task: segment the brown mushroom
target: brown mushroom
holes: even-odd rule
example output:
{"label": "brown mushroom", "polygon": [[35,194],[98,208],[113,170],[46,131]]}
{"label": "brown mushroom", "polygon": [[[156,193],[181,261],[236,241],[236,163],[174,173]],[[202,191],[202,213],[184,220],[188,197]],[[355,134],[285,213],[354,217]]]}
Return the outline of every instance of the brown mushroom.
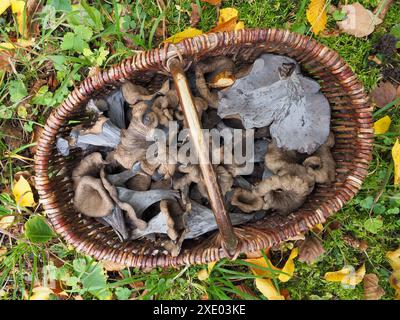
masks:
{"label": "brown mushroom", "polygon": [[173,120],[174,109],[175,111],[179,103],[179,99],[177,93],[175,89],[170,89],[164,96],[160,96],[155,99],[152,106],[152,110],[157,116],[160,124],[164,126],[168,126],[168,122]]}
{"label": "brown mushroom", "polygon": [[310,191],[314,188],[315,181],[314,175],[308,173],[306,167],[301,164],[305,156],[295,151],[290,151],[281,149],[277,146],[274,140],[268,145],[267,151],[265,157],[265,163],[266,169],[279,176],[289,175],[292,176],[299,176],[308,183]]}
{"label": "brown mushroom", "polygon": [[148,90],[142,86],[134,84],[131,82],[125,82],[122,86],[121,90],[124,98],[127,102],[128,104],[133,105],[141,101],[148,101],[153,99],[156,95],[161,94],[165,94],[168,92],[169,88],[169,80],[166,80],[163,84],[160,90],[152,94],[149,94]]}
{"label": "brown mushroom", "polygon": [[107,163],[107,162],[103,159],[101,154],[97,152],[93,152],[81,160],[78,166],[75,167],[72,172],[72,179],[74,182],[74,184],[77,184],[82,177],[87,176],[95,177],[99,177],[100,171]]}
{"label": "brown mushroom", "polygon": [[295,174],[296,172],[305,173],[306,171],[304,167],[300,164],[302,160],[301,156],[298,152],[294,151],[284,150],[278,147],[274,139],[267,147],[267,151],[265,155],[265,166],[271,171],[275,174],[281,175],[290,173],[291,174]]}
{"label": "brown mushroom", "polygon": [[111,227],[116,233],[120,238],[123,242],[123,240],[127,240],[129,238],[128,234],[128,230],[126,225],[124,216],[122,210],[117,206],[115,206],[111,214],[98,219],[100,220],[99,221]]}
{"label": "brown mushroom", "polygon": [[309,184],[307,180],[297,176],[289,175],[279,176],[275,175],[261,181],[255,188],[255,194],[263,197],[264,201],[264,209],[271,209],[283,214],[288,214],[299,208],[304,202],[307,196],[310,192]]}
{"label": "brown mushroom", "polygon": [[249,190],[240,188],[236,188],[232,196],[231,200],[231,204],[237,207],[242,211],[248,213],[255,211],[261,210],[264,206],[264,202],[261,196]]}
{"label": "brown mushroom", "polygon": [[138,172],[138,173],[134,175],[134,176],[127,180],[125,184],[127,187],[129,189],[137,191],[144,191],[149,190],[151,183],[151,176],[143,172]]}
{"label": "brown mushroom", "polygon": [[329,135],[328,140],[322,145],[319,148],[314,154],[313,156],[309,157],[304,160],[303,164],[306,168],[308,173],[314,177],[316,183],[327,184],[332,183],[335,179],[335,171],[336,165],[331,152],[331,149],[334,145],[334,136],[332,132]]}
{"label": "brown mushroom", "polygon": [[122,130],[121,136],[121,140],[114,152],[114,158],[124,167],[130,170],[136,162],[145,158],[147,149],[153,142],[149,141],[154,135],[154,130],[158,123],[156,115],[152,112],[146,114],[147,106],[146,102],[140,102],[132,107],[132,118],[129,126],[126,130]]}
{"label": "brown mushroom", "polygon": [[234,64],[232,60],[224,56],[219,57],[213,57],[204,61],[202,61],[196,64],[195,71],[196,83],[197,89],[201,97],[206,100],[209,105],[214,108],[218,108],[218,94],[215,92],[211,92],[207,84],[206,77],[207,73],[210,76],[214,75],[214,80],[218,74],[228,73],[232,73],[234,68]]}
{"label": "brown mushroom", "polygon": [[208,198],[207,190],[204,183],[202,178],[200,169],[198,165],[188,165],[186,166],[182,165],[178,167],[178,171],[185,174],[182,177],[173,179],[173,188],[176,190],[180,190],[185,193],[191,184],[192,183],[196,183],[199,189],[199,191],[203,197]]}
{"label": "brown mushroom", "polygon": [[110,197],[120,208],[126,212],[127,216],[130,220],[138,229],[142,230],[146,228],[147,227],[147,223],[138,216],[135,210],[130,204],[126,202],[120,201],[118,195],[117,188],[110,183],[107,179],[106,174],[104,168],[100,171],[100,175],[101,181],[104,187],[108,192]]}
{"label": "brown mushroom", "polygon": [[104,188],[101,180],[90,176],[84,176],[80,177],[76,184],[73,202],[76,209],[87,216],[92,217],[104,217],[110,214],[113,210],[115,205],[105,188]]}
{"label": "brown mushroom", "polygon": [[216,168],[217,179],[221,189],[222,195],[226,196],[226,193],[232,190],[233,181],[233,177],[224,166],[221,165]]}

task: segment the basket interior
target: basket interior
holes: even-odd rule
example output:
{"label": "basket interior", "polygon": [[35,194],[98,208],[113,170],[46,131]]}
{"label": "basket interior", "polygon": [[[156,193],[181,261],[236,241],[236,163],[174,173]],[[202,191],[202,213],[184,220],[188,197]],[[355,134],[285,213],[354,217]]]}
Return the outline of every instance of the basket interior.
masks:
{"label": "basket interior", "polygon": [[[299,210],[287,217],[271,214],[256,222],[234,228],[240,242],[238,253],[259,250],[276,244],[307,230],[317,224],[325,221],[328,216],[338,210],[357,192],[366,173],[371,154],[372,121],[369,107],[362,86],[348,67],[336,53],[308,38],[287,32],[272,30],[256,31],[259,38],[255,39],[254,30],[245,30],[234,39],[231,33],[216,35],[216,40],[224,45],[213,45],[213,38],[207,40],[211,43],[202,43],[204,36],[198,40],[185,41],[177,47],[181,52],[181,58],[188,67],[190,63],[212,56],[225,55],[231,57],[237,64],[253,62],[261,53],[273,53],[290,56],[300,63],[303,73],[320,82],[322,91],[329,100],[331,108],[331,129],[335,135],[335,145],[332,151],[336,164],[336,182],[329,187],[317,185],[305,203]],[[194,240],[184,240],[180,256],[172,257],[161,253],[160,244],[144,239],[121,242],[112,229],[92,219],[76,212],[72,204],[73,190],[71,172],[83,155],[77,148],[67,157],[59,155],[55,146],[55,136],[68,134],[71,129],[70,120],[89,121],[83,110],[88,99],[106,94],[121,83],[117,81],[110,81],[87,96],[70,112],[61,114],[63,120],[55,124],[49,120],[46,126],[43,140],[36,161],[38,191],[51,223],[58,233],[79,250],[100,259],[106,259],[129,266],[148,267],[203,263],[222,258],[224,254],[220,247],[218,231]],[[122,82],[127,78],[134,82],[146,86],[160,84],[166,73],[162,63],[141,64],[127,77],[120,77]],[[40,151],[46,152],[46,158],[42,160]],[[124,62],[134,64],[139,59]],[[202,47],[192,48],[200,42]],[[251,38],[241,40],[239,36]]]}

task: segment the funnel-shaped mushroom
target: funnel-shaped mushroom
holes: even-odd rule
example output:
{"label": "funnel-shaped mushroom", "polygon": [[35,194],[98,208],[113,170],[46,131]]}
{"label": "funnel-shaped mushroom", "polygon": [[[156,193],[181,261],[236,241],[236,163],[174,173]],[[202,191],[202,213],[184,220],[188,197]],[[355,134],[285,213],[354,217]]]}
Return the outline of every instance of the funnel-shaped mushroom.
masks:
{"label": "funnel-shaped mushroom", "polygon": [[303,204],[310,192],[308,181],[298,176],[287,175],[281,176],[274,175],[262,181],[256,186],[254,191],[256,195],[262,196],[264,200],[264,209],[271,209],[283,214],[288,214],[296,210]]}
{"label": "funnel-shaped mushroom", "polygon": [[[206,233],[217,229],[217,226],[213,212],[208,208],[196,202],[192,201],[191,204],[191,210],[184,215],[186,229],[184,239],[191,239],[196,238]],[[155,233],[167,234],[169,229],[168,228],[167,219],[165,214],[158,214],[148,222],[149,227],[144,230],[133,230],[132,235],[132,239],[136,239],[143,236]],[[254,218],[261,218],[262,215],[251,214],[229,213],[230,218],[233,225],[237,225],[242,224],[251,220]]]}
{"label": "funnel-shaped mushroom", "polygon": [[129,236],[122,210],[117,206],[115,206],[111,214],[104,217],[100,218],[100,221],[112,227],[112,228],[117,234],[119,236],[124,240],[128,239]]}
{"label": "funnel-shaped mushroom", "polygon": [[236,188],[234,192],[231,199],[231,204],[237,207],[244,212],[248,213],[261,210],[263,208],[264,202],[261,196],[249,190],[240,188]]}
{"label": "funnel-shaped mushroom", "polygon": [[109,95],[106,99],[106,101],[108,105],[108,109],[106,113],[113,124],[116,126],[120,129],[125,129],[126,127],[126,121],[124,103],[124,98],[122,94],[121,90],[115,90],[114,92]]}
{"label": "funnel-shaped mushroom", "polygon": [[76,185],[74,196],[74,205],[77,210],[87,216],[92,217],[104,217],[110,214],[114,208],[114,204],[108,193],[105,189],[100,179],[88,176],[85,176],[80,178]]}
{"label": "funnel-shaped mushroom", "polygon": [[117,187],[118,199],[123,202],[125,202],[132,206],[135,211],[137,216],[141,217],[144,211],[153,204],[162,200],[173,200],[179,197],[179,193],[174,190],[155,189],[144,191],[137,191],[128,189],[121,187]]}
{"label": "funnel-shaped mushroom", "polygon": [[83,129],[79,125],[70,132],[70,136],[65,138],[59,136],[56,143],[58,151],[64,156],[69,155],[70,149],[77,147],[86,150],[90,146],[98,146],[114,148],[117,146],[120,141],[120,129],[116,126],[107,118],[101,115],[92,127]]}
{"label": "funnel-shaped mushroom", "polygon": [[75,141],[75,145],[84,149],[88,145],[100,146],[114,148],[117,146],[120,141],[120,137],[121,133],[119,128],[112,123],[108,118],[101,116],[95,123],[93,126],[87,129],[79,130],[72,130],[70,135]]}
{"label": "funnel-shaped mushroom", "polygon": [[336,165],[334,160],[330,149],[334,146],[334,136],[332,131],[329,136],[327,141],[314,153],[314,155],[304,160],[303,164],[306,168],[308,173],[314,177],[316,183],[327,184],[332,183],[335,179],[335,171]]}
{"label": "funnel-shaped mushroom", "polygon": [[128,129],[122,131],[121,140],[115,151],[114,156],[115,160],[119,162],[124,167],[130,170],[136,162],[145,159],[147,148],[154,142],[150,141],[154,134],[154,129],[158,123],[157,118],[154,113],[151,112],[146,114],[147,104],[143,102],[140,102],[134,106],[132,110],[132,118]]}
{"label": "funnel-shaped mushroom", "polygon": [[216,91],[211,91],[208,87],[206,79],[206,75],[208,74],[211,87],[217,87],[213,85],[218,83],[221,85],[222,83],[228,86],[233,84],[235,80],[233,73],[234,68],[234,64],[232,60],[224,56],[220,56],[218,57],[214,57],[206,61],[202,61],[196,64],[195,70],[196,82],[197,89],[201,97],[212,107],[217,108],[218,106],[218,95]]}
{"label": "funnel-shaped mushroom", "polygon": [[73,180],[75,184],[84,176],[99,177],[101,169],[108,163],[103,159],[101,154],[97,152],[95,152],[90,154],[81,160],[78,166],[73,169],[72,174],[72,180]]}
{"label": "funnel-shaped mushroom", "polygon": [[122,94],[128,104],[132,106],[141,101],[149,101],[153,99],[158,95],[166,95],[170,88],[169,80],[165,80],[161,88],[153,94],[149,94],[148,90],[142,86],[135,84],[131,82],[127,82],[122,85]]}

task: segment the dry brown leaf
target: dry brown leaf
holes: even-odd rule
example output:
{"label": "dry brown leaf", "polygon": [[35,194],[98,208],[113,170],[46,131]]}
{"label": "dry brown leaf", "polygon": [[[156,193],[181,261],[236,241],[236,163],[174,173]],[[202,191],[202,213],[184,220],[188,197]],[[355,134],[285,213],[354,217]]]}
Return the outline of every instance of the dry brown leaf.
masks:
{"label": "dry brown leaf", "polygon": [[363,251],[367,250],[368,246],[368,244],[366,241],[362,240],[360,240],[349,234],[345,234],[342,238],[345,243],[349,246],[355,249],[357,249],[361,251]]}
{"label": "dry brown leaf", "polygon": [[0,249],[0,262],[4,259],[7,252],[7,248],[5,246],[1,246]]}
{"label": "dry brown leaf", "polygon": [[378,86],[373,89],[370,94],[371,99],[377,106],[377,107],[381,108],[395,100],[397,94],[396,87],[390,82],[388,81],[384,82],[385,81],[378,83]]}
{"label": "dry brown leaf", "polygon": [[222,0],[202,0],[200,1],[205,2],[215,6],[217,6],[221,5]]}
{"label": "dry brown leaf", "polygon": [[10,60],[13,56],[13,54],[11,51],[5,50],[1,50],[0,48],[0,72],[3,71],[9,72],[13,69],[11,69]]}
{"label": "dry brown leaf", "polygon": [[[240,284],[235,286],[235,288],[239,291],[245,294],[255,297],[257,297],[257,296],[254,291],[247,286],[248,285],[242,284]],[[235,298],[240,299],[244,298],[243,297],[237,294],[235,294]]]}
{"label": "dry brown leaf", "polygon": [[[41,134],[44,130],[44,128],[43,127],[38,125],[34,125],[33,132],[31,138],[31,143],[37,143],[38,140]],[[32,154],[36,154],[37,144],[34,145],[29,148],[29,149]]]}
{"label": "dry brown leaf", "polygon": [[382,20],[376,16],[369,10],[365,9],[359,2],[350,5],[346,5],[342,7],[342,11],[346,12],[346,19],[338,22],[337,23],[340,29],[344,32],[348,34],[352,35],[356,37],[363,37],[367,36],[373,32],[376,25],[381,24]]}
{"label": "dry brown leaf", "polygon": [[[16,149],[22,146],[24,143],[22,126],[14,122],[9,121],[5,121],[1,127],[0,126],[0,130],[2,133],[2,139],[9,149],[12,150]],[[1,56],[1,51],[0,54]]]}
{"label": "dry brown leaf", "polygon": [[314,263],[325,251],[320,240],[317,237],[313,236],[308,236],[304,242],[302,244],[299,249],[299,256],[298,260],[305,263],[310,264]]}
{"label": "dry brown leaf", "polygon": [[364,294],[365,300],[379,300],[385,293],[384,289],[380,286],[379,285],[379,281],[378,277],[374,274],[366,274],[363,281],[364,285]]}
{"label": "dry brown leaf", "polygon": [[199,23],[200,19],[199,9],[197,5],[198,4],[192,3],[191,2],[191,6],[192,10],[190,16],[190,23],[191,27],[194,27]]}
{"label": "dry brown leaf", "polygon": [[34,15],[40,11],[41,10],[43,6],[40,0],[27,0],[26,3],[26,26],[25,37],[33,37],[38,35],[40,31],[39,27],[39,23],[36,21],[33,22]]}
{"label": "dry brown leaf", "polygon": [[115,271],[120,271],[126,268],[126,266],[120,264],[107,260],[102,260],[101,263],[106,271],[110,272]]}

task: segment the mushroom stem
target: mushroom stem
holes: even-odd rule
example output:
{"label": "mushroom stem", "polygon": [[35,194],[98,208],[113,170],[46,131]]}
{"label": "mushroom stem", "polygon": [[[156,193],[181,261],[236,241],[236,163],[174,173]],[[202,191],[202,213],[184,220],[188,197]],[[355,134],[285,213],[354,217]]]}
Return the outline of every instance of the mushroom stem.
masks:
{"label": "mushroom stem", "polygon": [[236,251],[238,244],[238,240],[234,232],[231,221],[227,213],[220,188],[217,182],[217,178],[209,158],[209,148],[204,138],[198,114],[195,103],[190,91],[188,82],[183,69],[177,58],[170,59],[169,65],[174,82],[178,93],[181,106],[192,137],[195,149],[199,158],[199,164],[208,193],[209,199],[222,240],[222,245],[224,250],[229,257],[233,257]]}

